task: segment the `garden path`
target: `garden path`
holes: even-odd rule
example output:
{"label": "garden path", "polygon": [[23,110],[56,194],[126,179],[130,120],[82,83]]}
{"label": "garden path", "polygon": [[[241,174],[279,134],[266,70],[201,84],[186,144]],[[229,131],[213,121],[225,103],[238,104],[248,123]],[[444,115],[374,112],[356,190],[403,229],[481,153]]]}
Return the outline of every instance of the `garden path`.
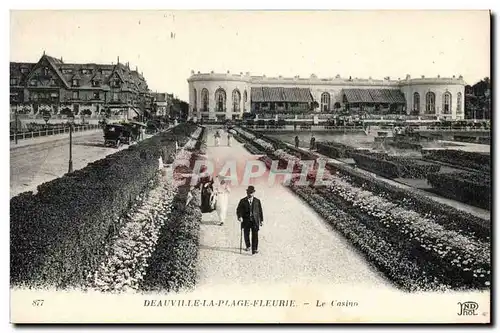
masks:
{"label": "garden path", "polygon": [[[388,280],[372,267],[368,263],[342,236],[335,231],[303,201],[281,184],[268,185],[267,173],[251,183],[256,187],[256,197],[261,200],[264,213],[264,224],[259,234],[259,253],[255,255],[245,252],[239,253],[240,230],[235,211],[239,200],[245,196],[246,186],[236,184],[231,189],[226,223],[222,226],[216,225],[217,213],[204,214],[201,229],[199,261],[199,279],[197,288],[234,285],[297,284],[327,284],[331,286],[351,286],[391,290],[395,289]],[[220,147],[214,147],[213,129],[208,134],[208,143],[207,157],[211,160],[222,162],[236,159],[239,173],[246,161],[255,160],[256,156],[249,153],[241,144],[234,140],[231,147],[227,147],[227,140],[224,132]]]}

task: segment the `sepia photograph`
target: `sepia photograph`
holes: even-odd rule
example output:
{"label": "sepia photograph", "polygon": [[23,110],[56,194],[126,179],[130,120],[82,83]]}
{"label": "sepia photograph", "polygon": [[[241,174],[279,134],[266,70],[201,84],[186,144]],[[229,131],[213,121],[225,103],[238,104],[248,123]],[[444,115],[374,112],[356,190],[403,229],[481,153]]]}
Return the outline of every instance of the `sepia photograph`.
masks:
{"label": "sepia photograph", "polygon": [[11,324],[44,323],[192,323],[473,324],[491,324],[492,252],[492,136],[491,11],[484,10],[15,10],[9,12],[10,172],[9,276]]}

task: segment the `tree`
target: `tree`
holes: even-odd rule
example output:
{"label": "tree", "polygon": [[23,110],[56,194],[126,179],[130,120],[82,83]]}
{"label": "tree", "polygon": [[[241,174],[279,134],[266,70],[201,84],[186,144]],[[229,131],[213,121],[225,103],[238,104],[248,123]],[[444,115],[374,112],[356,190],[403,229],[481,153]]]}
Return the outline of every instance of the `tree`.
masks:
{"label": "tree", "polygon": [[480,118],[491,119],[491,84],[490,79],[487,77],[472,86],[465,86],[465,112],[467,118]]}

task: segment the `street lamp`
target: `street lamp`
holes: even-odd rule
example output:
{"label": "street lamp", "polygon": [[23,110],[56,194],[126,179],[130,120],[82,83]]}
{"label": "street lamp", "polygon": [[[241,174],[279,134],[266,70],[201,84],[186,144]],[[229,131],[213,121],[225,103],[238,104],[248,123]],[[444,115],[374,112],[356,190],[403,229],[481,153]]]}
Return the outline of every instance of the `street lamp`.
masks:
{"label": "street lamp", "polygon": [[72,136],[73,128],[75,117],[73,113],[71,111],[67,116],[68,123],[70,128],[70,137],[69,154],[69,158],[68,173],[71,173],[73,170],[72,151]]}

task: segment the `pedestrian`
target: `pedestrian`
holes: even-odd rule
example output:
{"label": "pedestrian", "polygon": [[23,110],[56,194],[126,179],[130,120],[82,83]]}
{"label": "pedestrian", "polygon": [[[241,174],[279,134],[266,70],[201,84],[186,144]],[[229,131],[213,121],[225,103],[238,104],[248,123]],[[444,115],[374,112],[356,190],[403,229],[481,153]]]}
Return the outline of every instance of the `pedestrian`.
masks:
{"label": "pedestrian", "polygon": [[228,142],[228,146],[231,146],[232,133],[229,131],[228,130],[227,138]]}
{"label": "pedestrian", "polygon": [[299,145],[300,141],[298,136],[299,135],[295,136],[295,148],[299,148]]}
{"label": "pedestrian", "polygon": [[[263,209],[260,200],[254,196],[255,190],[254,186],[248,186],[247,191],[246,189],[247,196],[241,199],[237,208],[237,217],[241,224],[244,234],[245,245],[246,245],[245,251],[252,250],[252,254],[258,254],[258,233],[260,228],[263,224]],[[252,235],[250,242],[250,231]]]}
{"label": "pedestrian", "polygon": [[218,177],[216,177],[217,204],[216,209],[217,213],[219,217],[219,224],[221,227],[224,223],[227,215],[227,211],[229,198],[230,189],[227,181]]}
{"label": "pedestrian", "polygon": [[215,133],[214,138],[215,136],[215,146],[219,146],[220,138],[220,134],[218,130]]}
{"label": "pedestrian", "polygon": [[315,144],[316,138],[315,140],[314,134],[313,134],[310,140],[310,149],[312,152],[315,148]]}

